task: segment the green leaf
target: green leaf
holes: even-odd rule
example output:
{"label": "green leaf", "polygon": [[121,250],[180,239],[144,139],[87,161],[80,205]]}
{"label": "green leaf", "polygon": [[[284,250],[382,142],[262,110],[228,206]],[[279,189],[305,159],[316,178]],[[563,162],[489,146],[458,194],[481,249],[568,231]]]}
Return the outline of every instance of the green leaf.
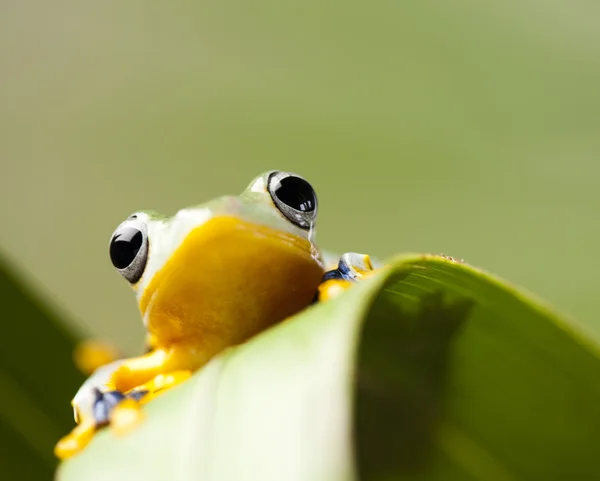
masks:
{"label": "green leaf", "polygon": [[0,351],[0,450],[0,470],[5,473],[17,473],[20,480],[51,479],[57,463],[53,454],[54,443],[73,426],[73,414],[69,403],[73,394],[85,378],[75,368],[71,355],[76,341],[75,336],[64,328],[55,315],[29,290],[24,282],[18,278],[7,262],[0,257],[0,291],[2,295],[3,316],[2,323],[3,342]]}
{"label": "green leaf", "polygon": [[442,257],[409,255],[395,259],[386,270],[358,284],[333,301],[314,306],[299,315],[218,356],[190,380],[147,405],[148,418],[142,426],[122,439],[107,430],[99,434],[84,452],[62,464],[59,480],[240,480],[273,481],[410,480],[483,480],[487,481],[597,479],[598,437],[600,430],[600,364],[598,343],[571,321],[561,318],[533,298],[472,267]]}

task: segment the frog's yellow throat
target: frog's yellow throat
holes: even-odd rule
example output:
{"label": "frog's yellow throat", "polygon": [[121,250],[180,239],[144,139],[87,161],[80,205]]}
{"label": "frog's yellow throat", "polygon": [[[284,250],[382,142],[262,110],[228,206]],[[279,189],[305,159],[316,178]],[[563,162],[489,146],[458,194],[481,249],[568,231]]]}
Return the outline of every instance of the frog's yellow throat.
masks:
{"label": "frog's yellow throat", "polygon": [[156,347],[182,343],[202,351],[208,357],[231,345],[242,342],[267,327],[282,320],[309,305],[314,297],[323,274],[323,267],[313,254],[310,242],[297,236],[264,226],[260,226],[232,217],[225,216],[212,219],[194,229],[186,238],[163,267],[153,277],[140,298],[139,306],[149,333],[154,336]]}

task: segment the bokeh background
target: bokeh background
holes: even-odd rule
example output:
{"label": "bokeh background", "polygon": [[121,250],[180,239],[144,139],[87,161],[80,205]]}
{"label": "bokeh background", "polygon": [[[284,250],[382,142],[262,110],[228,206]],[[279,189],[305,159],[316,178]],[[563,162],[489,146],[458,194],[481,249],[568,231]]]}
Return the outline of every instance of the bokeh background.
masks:
{"label": "bokeh background", "polygon": [[[482,267],[532,291],[597,332],[600,328],[597,312],[600,230],[597,222],[600,205],[600,4],[583,0],[429,1],[318,2],[214,1],[144,1],[4,0],[0,4],[0,249],[5,257],[78,334],[111,338],[129,353],[140,348],[142,329],[132,292],[111,266],[107,252],[111,231],[131,212],[146,207],[169,213],[219,195],[239,193],[256,173],[272,168],[296,171],[312,182],[321,200],[318,235],[321,246],[338,251],[363,251],[382,258],[404,251],[445,253]],[[2,323],[19,323],[13,315]]]}
{"label": "bokeh background", "polygon": [[292,2],[241,1],[215,2],[29,1],[5,0],[0,4],[1,66],[0,155],[0,247],[79,330],[116,339],[127,349],[137,349],[141,332],[133,295],[108,261],[107,244],[114,227],[131,212],[146,207],[169,213],[222,194],[239,192],[256,173],[270,168],[294,170],[309,179],[318,191],[321,208],[317,237],[328,249],[363,251],[383,257],[402,251],[446,253],[483,267],[535,292],[599,331],[597,311],[600,186],[600,5],[588,1],[509,0],[502,2],[458,1]]}

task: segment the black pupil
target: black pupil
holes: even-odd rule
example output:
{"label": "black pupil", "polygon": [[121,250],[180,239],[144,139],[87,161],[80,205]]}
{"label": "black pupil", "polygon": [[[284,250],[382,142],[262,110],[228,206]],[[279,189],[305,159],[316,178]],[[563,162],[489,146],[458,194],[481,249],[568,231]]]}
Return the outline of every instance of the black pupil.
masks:
{"label": "black pupil", "polygon": [[315,210],[316,202],[316,198],[315,193],[311,185],[306,181],[298,177],[289,176],[279,180],[279,185],[274,189],[274,193],[281,202],[296,210],[304,212],[311,212]]}
{"label": "black pupil", "polygon": [[143,235],[141,231],[132,227],[124,227],[117,232],[114,236],[110,245],[110,257],[113,264],[117,269],[124,269],[132,263],[141,247],[143,242]]}

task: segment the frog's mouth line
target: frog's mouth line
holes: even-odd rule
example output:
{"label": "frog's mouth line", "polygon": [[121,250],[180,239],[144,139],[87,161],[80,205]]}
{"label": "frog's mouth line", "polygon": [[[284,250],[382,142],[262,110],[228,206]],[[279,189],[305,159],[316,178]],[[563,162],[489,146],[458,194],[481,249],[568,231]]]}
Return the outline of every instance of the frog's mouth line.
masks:
{"label": "frog's mouth line", "polygon": [[138,301],[144,324],[150,331],[163,330],[163,325],[170,324],[167,336],[172,339],[189,330],[189,322],[197,324],[194,329],[206,333],[215,330],[215,326],[234,322],[233,316],[242,317],[257,318],[262,311],[267,317],[277,310],[284,311],[284,307],[270,308],[268,303],[289,302],[290,306],[306,297],[311,301],[323,274],[324,268],[312,245],[309,241],[294,234],[248,222],[236,217],[223,216],[214,218],[192,230],[164,265],[152,277]]}

